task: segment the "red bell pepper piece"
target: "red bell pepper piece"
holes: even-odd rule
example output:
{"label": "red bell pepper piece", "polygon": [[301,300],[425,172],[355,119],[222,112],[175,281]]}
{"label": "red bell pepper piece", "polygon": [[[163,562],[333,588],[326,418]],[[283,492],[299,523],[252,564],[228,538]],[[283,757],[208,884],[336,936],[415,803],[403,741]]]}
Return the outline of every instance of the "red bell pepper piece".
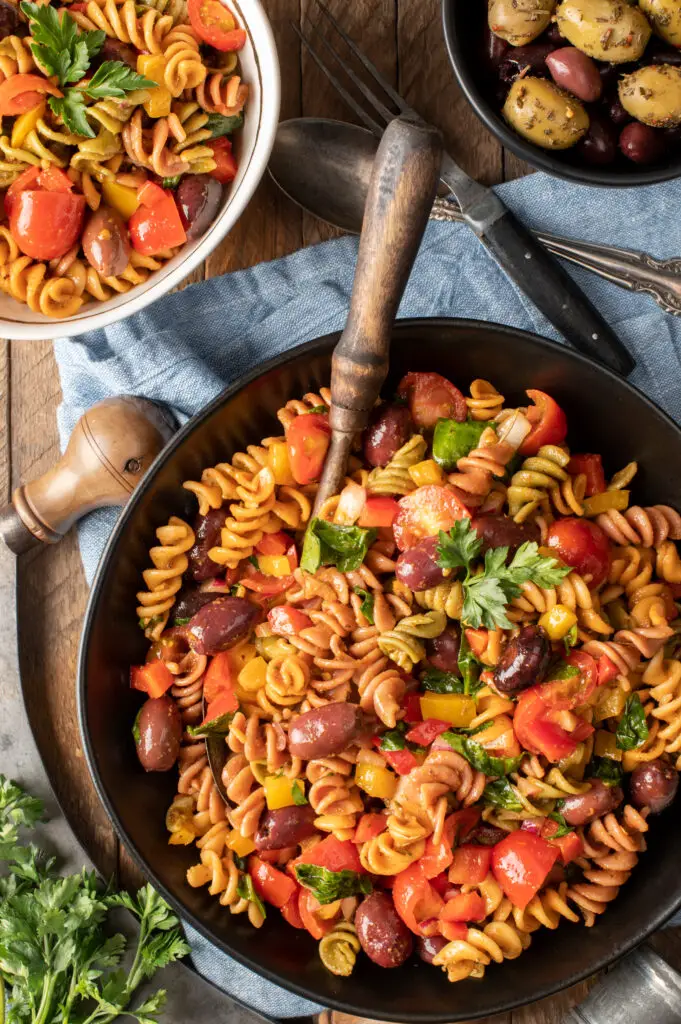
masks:
{"label": "red bell pepper piece", "polygon": [[572,456],[567,468],[569,473],[574,476],[582,474],[586,475],[586,485],[585,496],[589,497],[599,493],[603,493],[606,489],[606,484],[601,455],[597,454],[577,454]]}
{"label": "red bell pepper piece", "polygon": [[506,837],[492,849],[492,871],[503,892],[515,906],[524,909],[543,884],[559,855],[558,848],[539,836],[522,830],[517,830]]}
{"label": "red bell pepper piece", "polygon": [[453,884],[463,885],[468,884],[478,884],[486,878],[491,868],[492,848],[471,844],[461,846],[454,850],[452,862],[449,871],[449,881]]}
{"label": "red bell pepper piece", "polygon": [[255,889],[260,898],[278,908],[284,907],[294,895],[296,891],[296,883],[287,875],[255,855],[251,855],[248,862],[248,868]]}
{"label": "red bell pepper piece", "polygon": [[359,820],[353,839],[354,844],[362,844],[382,833],[386,829],[387,817],[387,813],[382,812],[378,813],[364,813]]}
{"label": "red bell pepper piece", "polygon": [[407,724],[414,724],[422,721],[422,715],[420,703],[420,695],[417,693],[408,693],[404,699],[402,706],[404,710],[404,719]]}
{"label": "red bell pepper piece", "polygon": [[159,698],[171,688],[174,682],[174,678],[162,660],[155,660],[140,666],[132,666],[130,672],[130,684],[132,688],[146,693],[152,698]]}
{"label": "red bell pepper piece", "polygon": [[439,915],[441,921],[465,922],[472,921],[483,921],[486,915],[486,906],[484,898],[476,892],[460,893],[453,896],[446,902]]}
{"label": "red bell pepper piece", "polygon": [[378,748],[381,754],[391,768],[400,775],[406,775],[419,764],[413,752],[407,749],[399,750],[385,750]]}
{"label": "red bell pepper piece", "polygon": [[334,835],[329,835],[324,840],[302,854],[294,861],[290,862],[294,867],[298,864],[304,863],[317,865],[336,872],[344,870],[366,873],[360,861],[356,845],[350,840],[339,841]]}
{"label": "red bell pepper piece", "polygon": [[438,918],[443,905],[443,900],[435,889],[425,877],[417,862],[395,876],[393,888],[393,899],[397,912],[409,929],[415,934],[419,935],[423,934],[421,924],[434,918]]}
{"label": "red bell pepper piece", "polygon": [[212,657],[204,677],[203,694],[206,701],[210,704],[219,698],[228,698],[233,705],[226,710],[231,711],[238,711],[238,700],[235,692],[229,651],[223,651]]}
{"label": "red bell pepper piece", "polygon": [[409,730],[406,735],[406,740],[415,744],[426,747],[430,745],[440,734],[446,731],[450,728],[450,724],[441,720],[433,719],[426,719]]}
{"label": "red bell pepper piece", "polygon": [[292,605],[278,605],[270,610],[267,617],[273,633],[280,636],[290,637],[298,635],[301,630],[311,627],[313,623],[309,616]]}
{"label": "red bell pepper piece", "polygon": [[441,934],[448,942],[457,941],[466,941],[468,932],[468,928],[466,924],[462,922],[439,920],[439,929]]}

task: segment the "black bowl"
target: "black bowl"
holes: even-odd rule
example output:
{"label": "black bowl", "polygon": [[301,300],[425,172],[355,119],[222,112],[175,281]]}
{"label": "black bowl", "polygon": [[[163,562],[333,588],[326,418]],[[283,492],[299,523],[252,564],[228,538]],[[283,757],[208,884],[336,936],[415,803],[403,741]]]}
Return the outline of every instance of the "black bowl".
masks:
{"label": "black bowl", "polygon": [[469,102],[478,116],[500,143],[531,165],[558,177],[582,184],[615,187],[648,185],[673,179],[681,175],[681,151],[671,155],[667,159],[649,166],[637,166],[620,154],[614,164],[603,167],[592,166],[583,161],[574,150],[547,151],[526,141],[508,126],[494,100],[490,86],[485,77],[485,67],[481,56],[483,31],[487,15],[487,3],[483,0],[442,0],[443,28],[450,60],[459,84]]}
{"label": "black bowl", "polygon": [[[450,986],[442,971],[414,960],[399,970],[385,971],[361,955],[352,978],[342,980],[325,971],[317,956],[317,944],[305,933],[291,929],[274,910],[260,931],[251,928],[243,915],[234,917],[203,889],[188,887],[184,873],[197,858],[195,849],[168,845],[163,817],[175,791],[175,773],[145,774],[137,763],[130,727],[141,700],[129,687],[129,665],[143,659],[147,646],[135,617],[135,596],[156,528],[172,514],[191,515],[194,500],[181,486],[184,480],[198,478],[204,469],[276,430],[275,410],[289,399],[329,381],[331,350],[338,336],[328,336],[284,354],[235,384],[186,425],[157,459],[120,518],[101,561],[86,614],[79,659],[79,713],[86,756],[100,796],[124,844],[138,865],[183,917],[224,950],[268,978],[315,1001],[359,1016],[392,1021],[452,1022],[490,1015],[546,996],[594,973],[619,957],[660,926],[681,903],[681,816],[672,812],[654,820],[643,864],[592,930],[564,922],[556,932],[543,930],[533,937],[533,947],[516,961],[491,966],[485,984],[472,980]],[[463,386],[478,377],[490,377],[510,401],[521,401],[528,386],[547,390],[567,409],[574,446],[602,452],[609,473],[635,458],[643,467],[635,498],[643,503],[662,501],[681,507],[681,478],[672,468],[681,463],[681,432],[670,419],[622,379],[573,352],[530,334],[496,325],[454,320],[403,321],[395,327],[388,394],[406,370],[438,370]]]}

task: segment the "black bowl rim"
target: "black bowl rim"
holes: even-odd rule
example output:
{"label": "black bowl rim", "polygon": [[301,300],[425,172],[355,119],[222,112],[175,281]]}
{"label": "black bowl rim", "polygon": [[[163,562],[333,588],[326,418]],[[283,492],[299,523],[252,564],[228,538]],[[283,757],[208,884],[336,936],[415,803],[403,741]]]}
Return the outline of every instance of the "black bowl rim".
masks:
{"label": "black bowl rim", "polygon": [[[153,462],[119,517],[99,561],[88,599],[79,646],[77,668],[77,704],[79,725],[87,763],[96,791],[122,843],[136,865],[173,908],[180,917],[223,952],[270,981],[319,1005],[319,996],[305,985],[283,980],[275,973],[234,949],[211,933],[158,878],[152,866],[147,863],[125,831],[101,780],[86,724],[87,649],[101,591],[101,582],[112,560],[120,536],[144,493],[151,487],[159,467],[171,458],[197,426],[212,416],[223,403],[253,381],[305,353],[320,354],[340,332],[334,332],[291,348],[265,362],[233,382],[183,425]],[[594,962],[582,971],[576,971],[559,984],[545,986],[534,993],[530,1001],[519,999],[504,1001],[479,1013],[468,1011],[464,1015],[421,1012],[417,1014],[399,1014],[392,1019],[407,1024],[451,1024],[456,1021],[473,1020],[509,1011],[558,993],[590,977],[619,960],[661,927],[681,906],[681,893],[669,906],[657,911],[646,927],[632,933],[625,942],[618,944],[621,952]],[[540,350],[547,349],[586,366],[597,365],[614,383],[630,391],[654,413],[667,421],[681,439],[681,430],[671,418],[650,399],[626,380],[604,366],[566,346],[524,330],[493,322],[458,318],[400,318],[393,329],[401,333],[417,326],[435,330],[455,324],[464,329],[489,329],[505,334],[511,344],[516,337],[531,342]],[[331,1008],[365,1018],[365,1008],[341,999],[325,1000]]]}
{"label": "black bowl rim", "polygon": [[677,157],[676,168],[668,166],[614,174],[602,169],[587,167],[573,167],[526,141],[509,128],[483,96],[469,68],[469,64],[458,40],[453,17],[454,5],[462,0],[442,0],[442,18],[445,41],[450,62],[459,85],[476,115],[496,138],[517,156],[536,168],[547,172],[556,177],[579,184],[606,187],[632,187],[655,184],[673,180],[681,176],[681,157]]}

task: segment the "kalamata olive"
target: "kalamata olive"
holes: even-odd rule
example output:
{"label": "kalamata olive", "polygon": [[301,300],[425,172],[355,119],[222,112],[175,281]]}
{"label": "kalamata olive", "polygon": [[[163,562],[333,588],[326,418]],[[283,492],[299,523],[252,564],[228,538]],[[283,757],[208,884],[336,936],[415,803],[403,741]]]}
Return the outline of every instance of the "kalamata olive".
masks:
{"label": "kalamata olive", "polygon": [[599,779],[591,779],[591,789],[585,793],[568,796],[563,802],[560,811],[568,825],[577,826],[582,825],[613,811],[621,802],[623,798],[623,791],[618,786],[608,786]]}
{"label": "kalamata olive", "polygon": [[395,573],[398,580],[414,591],[419,591],[431,588],[442,582],[445,578],[442,570],[436,560],[436,549],[440,539],[436,537],[431,537],[423,540],[413,547],[401,553],[396,562]]}
{"label": "kalamata olive", "polygon": [[175,196],[180,215],[188,240],[193,240],[201,236],[214,221],[222,199],[222,187],[220,182],[206,174],[183,176],[176,190]]}
{"label": "kalamata olive", "polygon": [[182,732],[182,725],[180,712],[174,700],[167,695],[154,699],[148,699],[142,707],[137,724],[139,739],[136,743],[138,758],[145,771],[166,771],[172,768],[179,754]]}
{"label": "kalamata olive", "polygon": [[476,827],[466,839],[466,843],[471,843],[486,846],[494,846],[508,835],[508,832],[498,827],[483,822]]}
{"label": "kalamata olive", "polygon": [[222,566],[210,559],[208,552],[219,543],[221,530],[225,523],[226,513],[224,509],[210,509],[206,515],[198,515],[194,523],[195,543],[188,555],[190,573],[194,580],[198,582],[215,577],[222,571]]}
{"label": "kalamata olive", "polygon": [[675,126],[675,127],[662,130],[662,134],[664,135],[665,143],[666,147],[671,150],[677,150],[681,145],[681,126]]}
{"label": "kalamata olive", "polygon": [[9,0],[0,0],[0,38],[4,38],[10,35],[24,36],[28,34],[28,27],[25,21],[20,18],[18,6],[9,2]]}
{"label": "kalamata olive", "polygon": [[564,40],[556,24],[551,24],[544,34],[542,38],[552,43],[556,47],[564,44]]}
{"label": "kalamata olive", "polygon": [[137,51],[131,46],[124,43],[117,39],[107,38],[91,64],[91,68],[98,66],[105,61],[118,61],[126,64],[136,71],[137,67]]}
{"label": "kalamata olive", "polygon": [[661,131],[635,121],[624,127],[620,135],[619,146],[622,153],[629,159],[638,164],[650,164],[661,158],[665,149],[665,143],[664,136]]}
{"label": "kalamata olive", "polygon": [[667,64],[675,66],[681,66],[681,51],[670,47],[661,46],[653,51],[652,44],[650,50],[646,52],[646,60],[653,64]]}
{"label": "kalamata olive", "polygon": [[551,643],[542,628],[535,626],[524,626],[516,637],[511,639],[503,652],[494,672],[494,683],[498,690],[504,693],[514,693],[541,682],[546,672],[551,654]]}
{"label": "kalamata olive", "polygon": [[652,813],[659,813],[668,807],[675,798],[679,783],[679,773],[670,765],[660,760],[639,763],[631,774],[630,783],[631,801],[639,808],[648,807]]}
{"label": "kalamata olive", "polygon": [[595,62],[589,57],[574,47],[567,46],[553,51],[546,58],[546,64],[553,79],[557,84],[585,102],[594,102],[600,98],[603,87],[603,83]]}
{"label": "kalamata olive", "polygon": [[456,624],[451,624],[438,636],[426,642],[427,659],[434,668],[459,675],[458,661],[460,646],[460,627]]}
{"label": "kalamata olive", "polygon": [[90,215],[83,232],[82,241],[83,251],[87,260],[101,277],[110,277],[120,275],[128,265],[131,249],[127,228],[119,213],[109,207],[102,205]]}
{"label": "kalamata olive", "polygon": [[607,105],[607,115],[614,124],[618,127],[622,127],[631,122],[632,118],[622,105],[618,96]]}
{"label": "kalamata olive", "polygon": [[289,752],[294,756],[307,760],[325,757],[342,752],[359,734],[363,725],[363,718],[359,707],[353,704],[341,702],[328,704],[304,713],[294,718],[289,728],[288,739]]}
{"label": "kalamata olive", "polygon": [[496,71],[507,52],[509,48],[509,44],[504,40],[497,36],[485,25],[484,29],[483,56],[483,60],[487,66],[492,72]]}
{"label": "kalamata olive", "polygon": [[197,586],[189,585],[185,585],[180,591],[177,596],[171,615],[173,621],[180,620],[190,619],[205,605],[216,599],[220,595],[214,592],[202,591]]}
{"label": "kalamata olive", "polygon": [[616,159],[618,151],[618,131],[611,121],[602,116],[591,114],[589,130],[584,138],[578,144],[576,149],[588,163],[596,165],[608,165]]}
{"label": "kalamata olive", "polygon": [[216,654],[226,649],[248,634],[258,614],[257,608],[246,599],[230,596],[216,598],[210,603],[203,606],[191,619],[187,629],[189,644],[196,653],[210,655]]}
{"label": "kalamata olive", "polygon": [[499,67],[499,76],[503,82],[509,83],[515,80],[522,73],[528,74],[526,69],[530,69],[530,74],[547,76],[548,72],[546,58],[555,50],[555,46],[548,41],[543,40],[525,46],[512,48],[507,52]]}
{"label": "kalamata olive", "polygon": [[358,938],[363,950],[372,961],[385,968],[399,967],[407,960],[413,949],[412,934],[397,913],[391,896],[384,892],[372,892],[359,906],[354,921]]}
{"label": "kalamata olive", "polygon": [[266,810],[261,817],[257,831],[254,837],[254,843],[259,851],[277,850],[297,845],[301,841],[314,835],[317,831],[313,822],[317,815],[310,804],[302,806],[289,806],[274,810]]}
{"label": "kalamata olive", "polygon": [[395,454],[408,440],[414,429],[409,409],[406,405],[392,404],[385,404],[380,406],[374,411],[364,434],[363,442],[365,459],[372,467],[384,467],[392,459]]}
{"label": "kalamata olive", "polygon": [[517,523],[507,516],[499,514],[472,518],[471,525],[482,540],[482,549],[483,553],[490,549],[505,546],[509,547],[509,555],[513,555],[522,544],[528,541],[539,541],[540,537],[539,528],[533,523]]}
{"label": "kalamata olive", "polygon": [[615,64],[599,63],[596,66],[600,76],[603,90],[607,90],[616,89],[617,84],[619,77],[622,72],[622,67]]}
{"label": "kalamata olive", "polygon": [[447,943],[447,939],[440,935],[434,935],[427,937],[419,937],[417,940],[417,952],[421,960],[431,965],[434,959]]}

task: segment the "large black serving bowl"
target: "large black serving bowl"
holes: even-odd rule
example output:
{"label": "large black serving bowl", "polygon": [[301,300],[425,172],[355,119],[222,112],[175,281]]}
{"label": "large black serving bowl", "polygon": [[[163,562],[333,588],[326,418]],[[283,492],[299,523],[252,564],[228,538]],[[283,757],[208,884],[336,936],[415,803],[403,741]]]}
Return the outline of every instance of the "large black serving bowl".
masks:
{"label": "large black serving bowl", "polygon": [[495,99],[489,79],[487,66],[482,54],[483,44],[483,32],[487,17],[487,0],[442,0],[443,28],[450,60],[460,86],[477,115],[500,143],[533,166],[559,177],[583,184],[614,187],[646,185],[669,180],[681,176],[681,154],[678,150],[667,158],[650,166],[636,165],[619,153],[615,163],[603,167],[588,165],[574,150],[554,151],[545,150],[526,141],[508,126],[500,111],[500,105]]}
{"label": "large black serving bowl", "polygon": [[[183,480],[200,478],[201,471],[277,430],[275,412],[285,401],[329,381],[331,350],[338,336],[328,336],[280,356],[226,390],[180,431],[156,461],[119,520],[100,565],[86,615],[79,662],[79,707],[84,746],[97,789],[125,846],[147,876],[184,917],[221,948],[265,976],[320,1003],[361,1016],[395,1021],[448,1022],[484,1016],[536,1000],[582,979],[623,954],[657,928],[681,903],[681,817],[673,809],[654,821],[644,862],[594,929],[563,923],[556,932],[541,930],[520,959],[489,967],[487,980],[449,984],[441,971],[416,960],[392,972],[379,968],[362,955],[351,978],[341,979],[326,972],[319,961],[316,943],[305,933],[291,929],[273,909],[261,931],[252,930],[244,915],[234,917],[203,889],[188,887],[184,872],[198,859],[194,848],[168,846],[163,817],[175,791],[175,773],[145,774],[137,762],[130,730],[140,697],[129,689],[129,666],[144,659],[146,644],[137,624],[135,596],[156,528],[172,515],[193,515],[192,498],[182,487]],[[510,402],[521,402],[527,387],[548,390],[567,411],[574,448],[601,452],[610,473],[634,458],[643,468],[635,486],[638,503],[662,501],[681,508],[681,432],[662,412],[621,379],[575,353],[530,334],[491,324],[452,320],[402,321],[395,327],[387,394],[407,370],[437,370],[463,387],[477,377],[490,378]]]}

